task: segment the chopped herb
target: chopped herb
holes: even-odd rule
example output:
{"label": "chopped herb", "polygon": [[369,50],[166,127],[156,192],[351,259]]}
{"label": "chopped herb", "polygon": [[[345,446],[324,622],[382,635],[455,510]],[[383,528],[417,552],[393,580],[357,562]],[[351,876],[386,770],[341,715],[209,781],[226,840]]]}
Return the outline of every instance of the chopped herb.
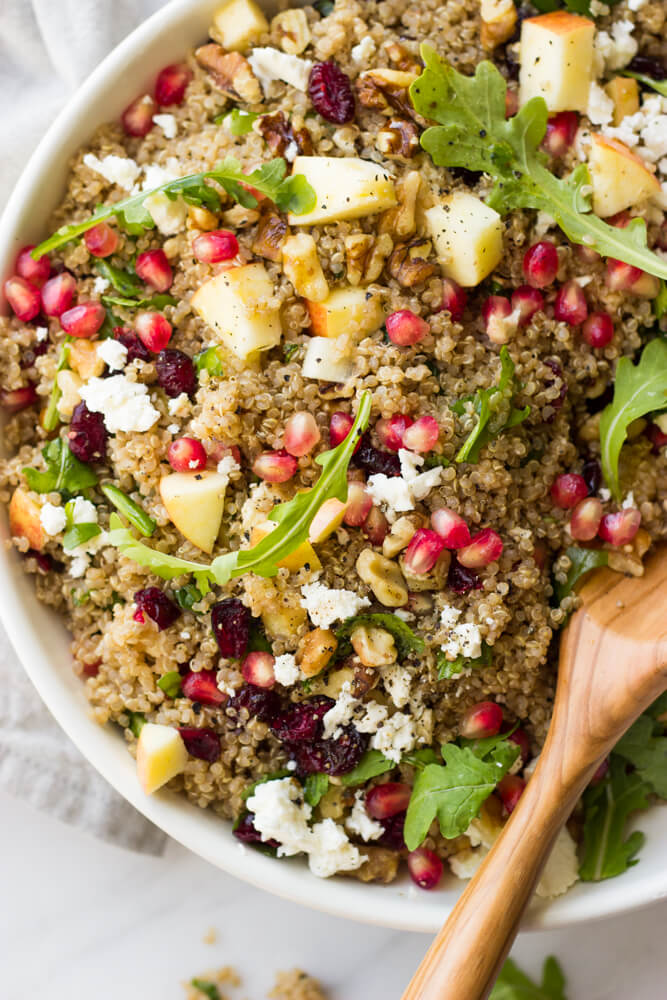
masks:
{"label": "chopped herb", "polygon": [[113,288],[123,297],[133,299],[140,297],[145,288],[142,283],[134,274],[129,271],[115,267],[107,261],[103,259],[96,259],[95,266],[101,276],[106,279]]}
{"label": "chopped herb", "polygon": [[553,957],[548,957],[543,966],[541,983],[538,985],[519,969],[517,965],[510,959],[506,961],[490,994],[489,1000],[567,1000],[565,993],[566,980],[558,961]]}
{"label": "chopped herb", "polygon": [[306,803],[312,807],[317,806],[322,798],[328,790],[329,784],[329,776],[320,772],[307,775],[304,784],[304,796]]}
{"label": "chopped herb", "polygon": [[195,584],[189,583],[174,591],[174,596],[177,603],[182,610],[193,610],[193,605],[199,603],[202,599],[202,595]]}
{"label": "chopped herb", "polygon": [[115,508],[144,536],[150,537],[156,529],[156,522],[134,501],[119,489],[111,484],[102,484],[101,491]]}
{"label": "chopped herb", "polygon": [[229,112],[221,115],[214,119],[215,124],[220,124],[232,135],[236,137],[244,136],[252,131],[254,123],[259,116],[257,113],[250,112],[239,108],[234,108]]}
{"label": "chopped herb", "polygon": [[634,767],[638,776],[649,785],[653,794],[667,800],[667,738],[664,734],[664,726],[648,713],[644,713],[635,722],[616,745],[614,752]]}
{"label": "chopped herb", "polygon": [[456,456],[456,463],[468,462],[477,463],[482,449],[503,432],[522,423],[530,413],[530,405],[520,410],[513,405],[516,392],[516,388],[514,376],[515,366],[506,347],[502,346],[500,353],[501,371],[498,385],[478,391],[474,396],[466,396],[451,405],[451,410],[461,417],[466,411],[466,403],[472,402],[477,416],[477,423]]}
{"label": "chopped herb", "polygon": [[337,655],[338,659],[348,655],[352,648],[349,640],[352,632],[358,627],[379,628],[384,629],[392,635],[396,644],[399,661],[405,660],[411,653],[421,654],[424,650],[424,643],[403,620],[396,615],[389,613],[373,613],[356,616],[347,619],[336,633],[338,642]]}
{"label": "chopped herb", "polygon": [[483,640],[481,655],[475,658],[466,658],[460,655],[453,660],[448,660],[443,651],[438,653],[436,664],[438,668],[438,680],[450,679],[469,669],[479,669],[485,667],[490,666],[492,662],[492,656],[491,647]]}
{"label": "chopped herb", "polygon": [[571,546],[565,551],[572,564],[568,572],[564,583],[555,582],[554,586],[556,599],[559,604],[574,591],[577,585],[586,574],[595,569],[608,565],[608,553],[601,549],[585,549],[575,546]]}
{"label": "chopped herb", "polygon": [[644,74],[633,72],[627,69],[620,71],[623,76],[634,78],[643,85],[651,88],[664,97],[667,97],[667,79],[660,80],[656,80]]}
{"label": "chopped herb", "polygon": [[63,549],[67,551],[74,549],[101,534],[101,529],[98,524],[92,523],[78,523],[73,525],[65,534],[63,540]]}
{"label": "chopped herb", "polygon": [[222,1000],[220,992],[216,984],[210,981],[198,978],[193,978],[191,981],[191,985],[205,995],[210,1000]]}
{"label": "chopped herb", "polygon": [[181,694],[181,676],[178,670],[166,672],[157,682],[157,686],[170,698],[175,698]]}
{"label": "chopped herb", "polygon": [[300,345],[294,342],[287,342],[283,344],[283,357],[285,362],[289,362],[293,356],[299,349]]}
{"label": "chopped herb", "polygon": [[113,307],[131,309],[152,309],[156,311],[162,310],[168,306],[174,306],[178,304],[178,299],[168,294],[159,293],[149,297],[141,298],[137,299],[129,297],[123,297],[104,295],[101,298],[102,303],[108,307]]}
{"label": "chopped herb", "polygon": [[333,0],[316,0],[313,4],[314,9],[318,11],[322,18],[326,18],[333,12],[334,8]]}
{"label": "chopped herb", "polygon": [[584,813],[584,846],[580,875],[582,881],[600,881],[620,874],[637,863],[636,856],[645,841],[644,834],[636,830],[626,837],[627,820],[632,813],[646,809],[649,804],[648,796],[652,788],[636,771],[630,772],[624,759],[612,753],[609,772],[598,784],[589,787],[583,795]]}
{"label": "chopped herb", "polygon": [[217,346],[212,346],[194,356],[194,360],[195,368],[198,375],[204,370],[208,371],[211,376],[222,376],[224,372]]}
{"label": "chopped herb", "polygon": [[27,467],[23,469],[29,488],[41,494],[53,492],[60,492],[62,496],[68,499],[84,490],[97,484],[97,477],[90,467],[77,459],[72,453],[67,443],[59,437],[47,444],[42,453],[47,467],[45,472]]}
{"label": "chopped herb", "polygon": [[429,764],[439,764],[439,758],[435,751],[431,748],[425,748],[418,750],[409,752],[402,757],[402,762],[410,765],[421,770]]}
{"label": "chopped herb", "polygon": [[104,607],[104,610],[112,610],[118,604],[123,604],[126,602],[124,600],[118,592],[112,589],[112,598],[110,603]]}
{"label": "chopped herb", "polygon": [[77,607],[83,606],[90,601],[90,591],[79,591],[75,588],[71,588],[71,595],[72,603]]}
{"label": "chopped herb", "polygon": [[58,412],[58,404],[61,398],[62,393],[58,385],[57,374],[69,367],[69,345],[71,341],[71,337],[66,337],[65,341],[62,346],[56,369],[56,373],[46,409],[44,413],[43,422],[43,427],[47,432],[51,432],[55,430],[60,422],[60,418]]}
{"label": "chopped herb", "polygon": [[250,631],[247,647],[248,652],[259,651],[272,653],[272,645],[266,636],[261,623],[257,621],[253,621]]}
{"label": "chopped herb", "polygon": [[653,311],[657,319],[660,319],[667,314],[667,282],[665,279],[661,279],[660,290],[653,302]]}
{"label": "chopped herb", "polygon": [[133,712],[129,711],[125,713],[129,718],[128,727],[135,737],[138,738],[142,728],[146,721],[145,714],[138,712]]}
{"label": "chopped herb", "polygon": [[372,778],[392,770],[396,765],[393,761],[387,758],[378,750],[368,750],[363,756],[358,764],[352,770],[341,776],[341,782],[344,786],[349,787],[364,784]]}
{"label": "chopped herb", "polygon": [[451,461],[443,455],[434,452],[430,452],[422,456],[424,459],[424,469],[430,469],[438,467],[447,467],[451,465]]}

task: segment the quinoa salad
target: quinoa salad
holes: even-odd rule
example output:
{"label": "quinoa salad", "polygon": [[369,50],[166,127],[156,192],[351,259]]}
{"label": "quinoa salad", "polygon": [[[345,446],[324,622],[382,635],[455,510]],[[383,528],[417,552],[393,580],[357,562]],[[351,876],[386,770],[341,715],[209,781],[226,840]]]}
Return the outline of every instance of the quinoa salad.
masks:
{"label": "quinoa salad", "polygon": [[[0,402],[7,416],[0,488],[8,508],[11,540],[42,601],[59,613],[71,633],[73,664],[97,721],[122,733],[146,795],[165,787],[230,822],[240,843],[282,859],[301,854],[314,874],[389,883],[405,870],[423,890],[474,874],[530,780],[550,720],[561,631],[577,604],[578,583],[598,566],[641,577],[644,559],[667,533],[667,152],[666,9],[663,0],[538,2],[518,7],[510,0],[328,0],[267,16],[253,0],[231,0],[214,14],[208,40],[160,73],[116,120],[101,126],[71,162],[66,193],[39,246],[22,248],[4,287]],[[555,897],[576,882],[618,875],[635,861],[642,836],[625,837],[625,819],[667,794],[664,742],[667,704],[658,703],[638,721],[597,774],[556,845],[537,892]]]}

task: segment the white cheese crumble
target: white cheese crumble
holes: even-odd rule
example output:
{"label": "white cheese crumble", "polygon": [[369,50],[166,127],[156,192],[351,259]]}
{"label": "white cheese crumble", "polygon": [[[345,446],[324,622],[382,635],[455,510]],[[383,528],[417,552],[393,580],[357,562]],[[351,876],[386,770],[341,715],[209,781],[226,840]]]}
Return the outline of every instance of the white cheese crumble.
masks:
{"label": "white cheese crumble", "polygon": [[371,738],[371,747],[379,751],[389,759],[398,764],[403,754],[408,752],[414,748],[416,741],[416,735],[414,729],[414,721],[411,716],[401,712],[397,712],[388,718]]}
{"label": "white cheese crumble", "polygon": [[179,425],[177,424],[172,424],[168,425],[167,430],[170,434],[174,435],[179,433],[180,429]]}
{"label": "white cheese crumble", "polygon": [[106,292],[110,285],[109,280],[104,277],[100,275],[94,278],[93,285],[93,293],[96,295],[101,295]]}
{"label": "white cheese crumble", "polygon": [[631,11],[636,12],[643,8],[648,2],[648,0],[628,0],[628,6]]}
{"label": "white cheese crumble", "polygon": [[288,653],[275,657],[274,668],[274,674],[276,681],[286,687],[293,685],[300,679],[301,675],[300,669],[293,654]]}
{"label": "white cheese crumble", "polygon": [[111,154],[106,156],[101,160],[92,153],[86,153],[82,159],[85,165],[103,177],[110,183],[115,184],[127,190],[131,190],[141,172],[141,167],[132,159]]}
{"label": "white cheese crumble", "polygon": [[232,455],[227,455],[220,460],[217,466],[217,471],[219,475],[226,476],[228,480],[232,474],[240,470],[240,466],[239,465]]}
{"label": "white cheese crumble", "polygon": [[265,90],[270,83],[277,80],[282,81],[305,93],[307,91],[309,78],[313,65],[312,61],[303,59],[271,47],[258,47],[253,50],[248,60],[254,74]]}
{"label": "white cheese crumble", "polygon": [[73,578],[79,578],[84,575],[90,564],[90,559],[85,553],[74,557],[71,561],[69,567],[69,575]]}
{"label": "white cheese crumble", "polygon": [[605,31],[598,31],[595,36],[596,76],[602,76],[604,71],[619,69],[625,67],[638,52],[638,44],[632,35],[634,24],[626,19],[614,23],[611,27],[611,35]]}
{"label": "white cheese crumble", "polygon": [[188,395],[185,393],[181,393],[176,397],[169,399],[167,406],[170,415],[187,416],[187,407],[190,401]]}
{"label": "white cheese crumble", "polygon": [[158,421],[160,414],[152,404],[146,385],[130,381],[125,375],[115,375],[105,379],[94,377],[81,387],[80,394],[90,411],[102,413],[107,431],[113,434],[119,431],[130,432],[143,432],[148,430]]}
{"label": "white cheese crumble", "polygon": [[633,491],[630,491],[623,500],[621,505],[622,509],[627,509],[636,507]]}
{"label": "white cheese crumble", "polygon": [[441,625],[446,631],[446,638],[441,648],[449,660],[455,660],[459,655],[468,658],[475,658],[480,656],[482,651],[482,636],[478,625],[470,623],[457,624],[462,612],[454,607],[447,605],[441,610]]}
{"label": "white cheese crumble", "polygon": [[396,708],[402,708],[409,702],[412,679],[411,672],[399,664],[387,666],[382,669],[381,676],[384,688]]}
{"label": "white cheese crumble", "polygon": [[367,733],[375,733],[388,717],[388,708],[375,701],[365,703],[353,696],[351,692],[351,683],[347,680],[343,685],[334,705],[323,717],[323,734],[325,738],[339,738],[343,731],[343,727],[353,723],[358,732]]}
{"label": "white cheese crumble", "polygon": [[345,821],[345,826],[348,831],[354,835],[365,841],[371,841],[376,840],[382,836],[384,832],[384,828],[381,823],[371,818],[366,810],[365,801],[365,794],[363,790],[358,790],[355,794],[355,801],[350,814]]}
{"label": "white cheese crumble", "polygon": [[399,514],[414,509],[416,502],[424,499],[431,491],[441,483],[443,469],[439,466],[421,473],[417,470],[425,463],[423,457],[405,449],[400,449],[398,455],[401,465],[401,476],[389,477],[382,473],[371,475],[368,480],[367,491],[375,503],[385,507],[389,522],[393,522]]}
{"label": "white cheese crumble", "polygon": [[40,327],[35,327],[35,335],[37,342],[42,342],[46,340],[49,335],[49,331],[47,327]]}
{"label": "white cheese crumble", "polygon": [[667,98],[657,94],[651,94],[645,98],[639,111],[624,118],[617,127],[605,126],[602,130],[604,135],[619,140],[639,154],[645,161],[658,164],[658,170],[667,176],[667,113]]}
{"label": "white cheese crumble", "polygon": [[601,487],[598,492],[598,496],[600,500],[604,503],[608,502],[611,498],[611,491],[605,487]]}
{"label": "white cheese crumble", "polygon": [[46,534],[50,536],[54,536],[64,531],[67,523],[67,520],[64,508],[56,506],[47,501],[42,507],[40,511],[40,523]]}
{"label": "white cheese crumble", "polygon": [[174,115],[169,113],[161,113],[153,115],[152,121],[161,128],[161,129],[166,139],[172,139],[176,137],[178,129],[178,124]]}
{"label": "white cheese crumble", "polygon": [[536,237],[540,239],[552,228],[554,228],[557,224],[553,216],[546,212],[538,210],[535,222],[533,227],[533,231]]}
{"label": "white cheese crumble", "polygon": [[352,591],[344,589],[332,589],[321,583],[315,582],[308,584],[304,584],[301,588],[301,606],[306,609],[313,624],[318,627],[327,628],[334,622],[352,617],[358,613],[360,609],[369,606],[370,602],[368,598],[362,597]]}
{"label": "white cheese crumble", "polygon": [[364,62],[374,55],[376,49],[376,45],[373,39],[367,34],[359,43],[352,48],[350,54],[353,61],[359,63]]}
{"label": "white cheese crumble", "polygon": [[[172,235],[180,231],[184,226],[187,215],[187,205],[180,196],[172,200],[161,190],[147,196],[143,204],[150,214],[160,232],[165,235]],[[166,166],[155,164],[149,164],[145,166],[141,190],[147,192],[181,176],[178,161],[172,157],[167,162]]]}
{"label": "white cheese crumble", "polygon": [[119,371],[123,369],[127,362],[128,352],[126,347],[119,341],[108,338],[100,342],[97,348],[97,355],[108,366],[111,371]]}
{"label": "white cheese crumble", "polygon": [[77,496],[72,500],[71,516],[73,524],[88,523],[98,523],[98,518],[97,509],[93,503],[81,496]]}
{"label": "white cheese crumble", "polygon": [[607,125],[612,121],[614,109],[614,102],[597,82],[592,82],[590,87],[586,115],[593,124],[602,125]]}

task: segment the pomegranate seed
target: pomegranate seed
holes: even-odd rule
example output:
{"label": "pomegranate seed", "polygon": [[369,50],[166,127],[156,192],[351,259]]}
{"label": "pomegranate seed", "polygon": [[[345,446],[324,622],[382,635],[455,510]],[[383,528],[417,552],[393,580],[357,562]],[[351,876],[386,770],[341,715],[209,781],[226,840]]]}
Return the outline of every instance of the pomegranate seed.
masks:
{"label": "pomegranate seed", "polygon": [[386,517],[379,507],[372,505],[370,511],[361,529],[373,546],[381,546],[384,540],[389,531],[389,524]]}
{"label": "pomegranate seed", "polygon": [[15,413],[23,410],[37,402],[38,398],[34,385],[30,384],[17,389],[5,391],[0,391],[0,405],[6,412]]}
{"label": "pomegranate seed", "polygon": [[430,529],[418,529],[412,538],[404,554],[404,564],[407,571],[416,575],[422,575],[431,571],[445,547],[445,541],[438,533]]}
{"label": "pomegranate seed", "polygon": [[644,432],[652,444],[652,453],[659,454],[660,450],[667,445],[667,433],[663,432],[659,426],[654,423],[650,423]]}
{"label": "pomegranate seed", "polygon": [[467,302],[467,295],[466,291],[451,279],[445,278],[443,281],[443,294],[441,310],[449,311],[452,321],[457,322],[462,318]]}
{"label": "pomegranate seed", "polygon": [[388,818],[406,810],[410,800],[412,790],[410,785],[400,782],[389,782],[384,784],[374,786],[367,793],[365,799],[366,812],[373,818],[380,820]]}
{"label": "pomegranate seed", "polygon": [[497,735],[500,731],[503,721],[503,712],[499,705],[491,701],[485,701],[473,705],[464,715],[459,728],[461,736],[466,739],[480,739]]}
{"label": "pomegranate seed", "polygon": [[503,549],[503,542],[499,535],[491,529],[484,529],[472,538],[470,544],[457,551],[457,558],[460,564],[469,569],[477,569],[482,568],[499,559]]}
{"label": "pomegranate seed", "polygon": [[172,468],[178,472],[200,471],[206,467],[207,461],[207,454],[202,443],[195,439],[188,437],[183,437],[173,441],[168,450],[167,458]]}
{"label": "pomegranate seed", "polygon": [[330,447],[335,448],[346,438],[352,427],[354,421],[351,415],[342,411],[335,411],[330,418],[329,435]]}
{"label": "pomegranate seed", "polygon": [[407,860],[408,869],[413,882],[421,888],[427,890],[435,889],[442,877],[443,871],[443,862],[435,852],[427,848],[421,847],[409,853]]}
{"label": "pomegranate seed", "polygon": [[64,312],[60,317],[60,322],[63,329],[69,336],[86,339],[94,337],[103,324],[106,318],[106,312],[102,303],[90,301],[78,304]]}
{"label": "pomegranate seed", "polygon": [[196,259],[203,263],[217,263],[230,260],[238,255],[239,249],[238,240],[232,232],[225,230],[218,230],[204,233],[194,238],[192,245],[193,253]]}
{"label": "pomegranate seed", "polygon": [[194,75],[185,63],[169,65],[159,72],[155,86],[155,99],[160,106],[170,106],[182,103],[187,87]]}
{"label": "pomegranate seed", "polygon": [[147,349],[152,352],[158,353],[164,349],[170,341],[172,333],[172,327],[169,321],[160,313],[147,311],[138,313],[135,320],[135,328],[138,336]]}
{"label": "pomegranate seed", "polygon": [[170,398],[174,398],[182,394],[191,395],[195,390],[197,383],[195,368],[191,358],[183,352],[175,349],[166,349],[159,352],[155,363],[159,385]]}
{"label": "pomegranate seed", "polygon": [[507,324],[505,322],[512,312],[512,308],[509,299],[502,296],[492,295],[485,300],[482,309],[482,317],[484,321],[486,333],[493,342],[500,343],[505,343],[508,338]]}
{"label": "pomegranate seed", "polygon": [[173,272],[166,255],[163,249],[152,249],[139,254],[135,263],[135,270],[138,277],[148,285],[160,293],[167,292],[173,281]]}
{"label": "pomegranate seed", "polygon": [[612,319],[607,313],[599,312],[593,312],[585,321],[582,328],[582,336],[586,343],[593,348],[600,349],[608,345],[614,337],[614,328]]}
{"label": "pomegranate seed", "polygon": [[164,591],[157,587],[148,587],[135,593],[134,598],[136,606],[135,621],[144,622],[144,615],[148,616],[158,627],[160,632],[172,625],[181,616],[181,610],[167,595]]}
{"label": "pomegranate seed", "polygon": [[412,425],[413,421],[409,416],[402,414],[397,414],[388,419],[382,419],[378,420],[375,426],[375,430],[382,445],[392,451],[396,452],[403,447],[403,436],[408,427]]}
{"label": "pomegranate seed", "polygon": [[391,342],[400,346],[408,346],[418,343],[426,337],[430,331],[430,325],[424,320],[408,309],[403,309],[390,314],[386,319],[387,334]]}
{"label": "pomegranate seed", "polygon": [[606,275],[605,280],[607,287],[613,290],[629,291],[638,280],[642,277],[643,271],[639,268],[613,258],[608,258],[606,262]]}
{"label": "pomegranate seed", "polygon": [[579,502],[573,510],[569,525],[570,536],[577,541],[590,541],[596,537],[603,514],[602,504],[597,498],[589,497]]}
{"label": "pomegranate seed", "polygon": [[74,409],[67,433],[68,444],[73,455],[82,462],[102,461],[106,458],[108,433],[101,413],[91,412],[84,402],[80,402]]}
{"label": "pomegranate seed", "polygon": [[523,729],[519,728],[512,733],[507,737],[509,741],[514,743],[519,747],[523,766],[530,760],[532,755],[529,737]]}
{"label": "pomegranate seed", "polygon": [[499,783],[496,790],[508,814],[511,814],[517,805],[520,798],[524,791],[527,784],[525,780],[515,775],[507,774]]}
{"label": "pomegranate seed", "polygon": [[464,519],[451,509],[444,507],[434,511],[431,516],[431,523],[433,528],[442,538],[446,548],[455,550],[468,546],[471,541],[470,531]]}
{"label": "pomegranate seed", "polygon": [[184,676],[181,683],[182,694],[191,701],[218,707],[227,701],[227,695],[218,688],[215,670],[202,670],[197,672],[191,671]]}
{"label": "pomegranate seed", "polygon": [[341,125],[353,120],[355,113],[355,100],[350,81],[347,75],[332,61],[316,63],[311,70],[308,83],[308,93],[312,103],[318,113],[327,121]]}
{"label": "pomegranate seed", "polygon": [[588,489],[589,495],[596,494],[600,488],[602,483],[602,473],[600,463],[598,459],[594,458],[586,460],[582,467],[582,476]]}
{"label": "pomegranate seed", "polygon": [[242,466],[242,457],[240,449],[237,445],[233,445],[229,446],[219,441],[212,440],[209,445],[208,452],[209,460],[217,464],[227,457],[232,457],[238,466]]}
{"label": "pomegranate seed", "polygon": [[225,658],[241,659],[245,654],[249,639],[251,619],[250,611],[236,598],[227,598],[213,606],[211,612],[211,621],[213,632],[221,654]]}
{"label": "pomegranate seed", "polygon": [[302,411],[292,415],[286,422],[283,437],[285,450],[292,456],[301,457],[309,454],[321,438],[320,431],[314,416],[306,411]]}
{"label": "pomegranate seed", "polygon": [[19,252],[16,262],[15,269],[17,274],[36,287],[41,288],[51,275],[51,264],[47,255],[43,255],[37,260],[33,259],[31,253],[34,249],[34,245],[28,245]]}
{"label": "pomegranate seed", "polygon": [[565,283],[558,291],[554,304],[554,314],[556,319],[567,323],[573,326],[577,326],[583,323],[588,315],[588,307],[584,292],[578,282],[571,280]]}
{"label": "pomegranate seed", "polygon": [[151,96],[146,94],[134,100],[123,112],[121,116],[121,124],[126,134],[135,137],[145,137],[153,127],[153,116],[157,109],[157,105]]}
{"label": "pomegranate seed", "polygon": [[438,441],[439,433],[439,426],[435,418],[428,416],[423,416],[419,418],[407,428],[403,436],[403,446],[409,450],[420,453],[425,453],[430,451],[434,448]]}
{"label": "pomegranate seed", "polygon": [[519,325],[524,326],[528,324],[535,313],[544,309],[544,298],[541,292],[536,288],[527,285],[523,285],[518,288],[512,293],[511,300],[512,311],[517,310],[519,313]]}
{"label": "pomegranate seed", "polygon": [[608,224],[618,228],[625,228],[629,225],[631,218],[628,211],[622,211],[612,216],[606,218],[605,221]]}
{"label": "pomegranate seed", "polygon": [[371,497],[367,493],[364,484],[357,482],[350,482],[348,485],[348,493],[347,506],[343,518],[343,523],[349,526],[356,527],[361,527],[367,519],[373,505]]}
{"label": "pomegranate seed", "polygon": [[599,528],[599,538],[615,547],[620,547],[630,543],[636,535],[641,523],[641,515],[638,509],[632,508],[626,508],[620,511],[603,516]]}
{"label": "pomegranate seed", "polygon": [[221,754],[221,743],[219,735],[209,728],[183,727],[177,727],[189,754],[194,757],[212,763],[216,762]]}
{"label": "pomegranate seed", "polygon": [[117,250],[119,242],[118,232],[105,222],[101,222],[84,233],[84,242],[87,249],[92,256],[99,258],[105,258],[111,255]]}
{"label": "pomegranate seed", "polygon": [[582,500],[588,496],[588,488],[584,479],[581,475],[569,473],[559,475],[551,486],[550,493],[553,502],[559,509],[569,509],[573,508]]}
{"label": "pomegranate seed", "polygon": [[286,482],[294,476],[298,467],[298,463],[295,457],[289,454],[285,450],[264,452],[257,456],[252,466],[253,473],[266,482],[277,483]]}
{"label": "pomegranate seed", "polygon": [[49,316],[59,317],[70,308],[76,291],[76,281],[73,275],[67,271],[63,271],[47,281],[41,289],[41,300],[44,313]]}
{"label": "pomegranate seed", "polygon": [[548,118],[546,133],[542,144],[544,149],[553,157],[561,157],[565,155],[574,141],[579,124],[578,115],[572,111],[562,111]]}
{"label": "pomegranate seed", "polygon": [[241,665],[242,674],[245,680],[257,687],[265,689],[273,687],[276,682],[274,671],[275,657],[268,652],[262,651],[254,651],[247,654]]}
{"label": "pomegranate seed", "polygon": [[17,318],[23,322],[28,322],[33,319],[39,314],[41,307],[40,291],[23,277],[16,275],[6,280],[4,284],[4,291],[6,299]]}
{"label": "pomegranate seed", "polygon": [[606,776],[610,768],[609,758],[605,758],[600,764],[593,775],[590,782],[592,786],[599,784]]}
{"label": "pomegranate seed", "polygon": [[554,244],[548,241],[540,241],[529,248],[526,252],[523,259],[523,272],[527,282],[530,286],[540,289],[546,287],[552,283],[556,277],[559,265],[558,253]]}

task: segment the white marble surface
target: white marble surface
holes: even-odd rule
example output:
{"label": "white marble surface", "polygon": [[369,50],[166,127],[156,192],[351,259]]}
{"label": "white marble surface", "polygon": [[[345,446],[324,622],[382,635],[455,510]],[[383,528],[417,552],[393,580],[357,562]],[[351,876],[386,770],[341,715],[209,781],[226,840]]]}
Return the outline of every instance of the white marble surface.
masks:
{"label": "white marble surface", "polygon": [[[298,965],[323,979],[333,1000],[396,1000],[428,943],[425,936],[394,932],[339,920],[278,900],[220,872],[171,842],[163,858],[140,856],[103,843],[63,825],[0,792],[0,959],[2,1000],[47,996],[52,1000],[172,1000],[182,999],[181,981],[231,961],[243,975],[245,988],[237,997],[262,1000],[276,970]],[[667,907],[663,906],[569,931],[523,935],[513,954],[527,969],[536,970],[547,953],[559,955],[569,977],[568,1000],[656,1000],[667,995],[667,951],[663,942]],[[218,931],[216,944],[204,944],[203,937],[211,926]]]}

